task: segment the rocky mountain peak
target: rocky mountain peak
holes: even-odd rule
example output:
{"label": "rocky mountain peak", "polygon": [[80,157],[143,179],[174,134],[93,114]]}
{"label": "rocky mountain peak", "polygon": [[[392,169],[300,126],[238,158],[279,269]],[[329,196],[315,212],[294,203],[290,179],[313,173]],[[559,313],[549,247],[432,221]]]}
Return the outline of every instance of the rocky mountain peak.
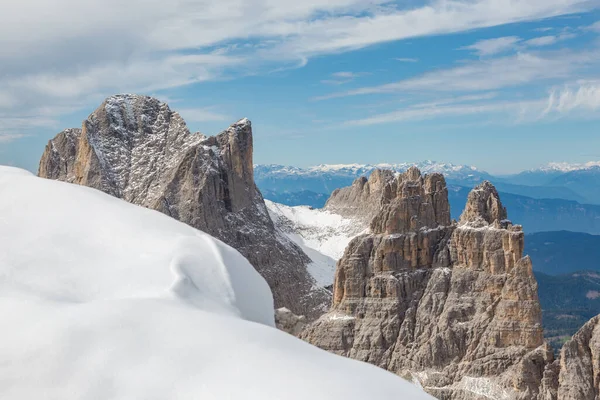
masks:
{"label": "rocky mountain peak", "polygon": [[362,223],[366,229],[375,215],[379,210],[387,186],[394,178],[394,172],[387,170],[383,170],[375,169],[368,178],[364,176],[355,179],[350,187],[343,188],[335,190],[325,205],[325,209],[345,217],[350,217],[355,219],[358,223]]}
{"label": "rocky mountain peak", "polygon": [[63,180],[71,182],[74,180],[74,163],[72,162],[75,158],[79,150],[79,143],[82,131],[80,128],[69,128],[61,132],[52,140],[47,145],[39,165],[39,172],[40,176],[48,176],[59,177]]}
{"label": "rocky mountain peak", "polygon": [[381,169],[375,169],[371,174],[368,179],[369,189],[371,193],[378,193],[382,192],[387,185],[395,178],[395,174],[393,171]]}
{"label": "rocky mountain peak", "polygon": [[170,110],[168,105],[154,98],[129,94],[109,96],[83,123],[78,156],[74,162],[73,181],[79,184],[97,188],[117,197],[146,206],[150,206],[157,201],[161,183],[168,179],[168,174],[181,160],[187,150],[205,139],[202,134],[191,134],[180,115]]}
{"label": "rocky mountain peak", "polygon": [[460,224],[487,224],[485,225],[499,224],[507,220],[507,212],[501,201],[497,189],[488,181],[484,181],[470,192],[466,206],[464,211],[460,218]]}
{"label": "rocky mountain peak", "polygon": [[407,170],[404,175],[409,180],[415,181],[420,179],[421,177],[421,173],[420,169],[416,166],[412,166],[407,169]]}
{"label": "rocky mountain peak", "polygon": [[310,260],[304,252],[274,227],[261,194],[254,183],[253,166],[253,135],[251,122],[244,117],[216,136],[207,137],[199,133],[191,133],[179,114],[171,110],[167,104],[151,97],[128,94],[110,96],[83,122],[82,128],[63,131],[49,142],[40,162],[39,175],[46,178],[66,181],[95,188],[135,204],[154,209],[206,232],[232,246],[244,255],[271,286],[277,307],[287,307],[294,313],[312,318],[320,315],[330,295],[318,286],[307,270]]}
{"label": "rocky mountain peak", "polygon": [[388,180],[382,192],[381,204],[383,205],[372,221],[370,226],[373,233],[378,234],[388,234],[414,232],[423,228],[433,228],[450,225],[450,206],[448,200],[448,192],[443,174],[434,174],[422,176],[418,168],[412,166],[404,173],[398,174],[393,178]]}
{"label": "rocky mountain peak", "polygon": [[[330,311],[308,326],[300,337],[331,352],[374,364],[414,381],[438,398],[458,400],[490,398],[523,400],[537,398],[545,367],[552,359],[552,351],[543,341],[540,305],[530,259],[523,256],[524,235],[520,227],[498,224],[507,217],[494,187],[486,183],[473,190],[460,225],[451,224],[445,178],[439,174],[422,175],[418,169],[412,168],[387,180],[382,190],[370,199],[378,208],[372,221],[370,233],[356,237],[348,246],[336,269],[333,302]],[[348,201],[358,189],[353,187],[341,190],[331,204],[338,206],[340,200]],[[473,224],[478,221],[485,225],[483,229]]]}

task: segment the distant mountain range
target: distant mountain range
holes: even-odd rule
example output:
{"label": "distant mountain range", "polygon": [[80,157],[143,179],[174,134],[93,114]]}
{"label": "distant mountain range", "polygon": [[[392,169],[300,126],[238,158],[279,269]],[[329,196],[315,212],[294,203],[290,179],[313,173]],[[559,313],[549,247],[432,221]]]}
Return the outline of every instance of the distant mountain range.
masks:
{"label": "distant mountain range", "polygon": [[484,180],[489,180],[502,192],[539,199],[560,199],[576,201],[583,204],[593,204],[600,205],[600,163],[574,164],[550,164],[545,167],[508,176],[494,176],[473,166],[459,165],[429,161],[419,163],[381,164],[344,164],[330,165],[326,164],[305,168],[277,165],[255,165],[255,179],[261,190],[268,190],[278,193],[291,193],[305,191],[328,195],[335,189],[350,185],[355,178],[369,175],[375,169],[391,169],[402,173],[414,164],[424,173],[438,172],[444,174],[449,184],[471,188]]}
{"label": "distant mountain range", "polygon": [[[581,197],[581,199],[573,198],[569,199],[592,204],[600,204],[600,163],[590,163],[581,165],[554,164],[549,167],[542,168],[537,170],[526,171],[516,175],[502,178],[511,183],[521,185],[531,186],[537,188],[547,186],[568,189]],[[563,196],[558,198],[567,198]]]}
{"label": "distant mountain range", "polygon": [[[278,193],[308,191],[330,195],[335,189],[351,185],[354,180],[361,176],[368,176],[374,169],[390,169],[402,173],[414,164],[408,163],[401,164],[344,164],[332,165],[324,164],[306,168],[278,165],[255,165],[254,170],[256,183],[261,190],[270,190]],[[423,173],[430,173],[437,172],[442,173],[450,180],[454,180],[474,185],[483,180],[493,178],[488,174],[474,167],[444,163],[436,163],[429,160],[416,164]]]}
{"label": "distant mountain range", "polygon": [[[497,188],[513,222],[524,225],[527,233],[564,230],[600,234],[600,167],[593,163],[580,165],[562,164],[552,164],[546,167],[510,176],[495,177],[475,167],[426,161],[416,164],[424,173],[438,172],[445,175],[450,190],[449,197],[453,219],[457,218],[463,210],[470,188],[484,180],[490,180]],[[264,197],[275,202],[291,206],[306,205],[316,208],[322,208],[333,191],[338,188],[349,186],[357,177],[369,175],[375,169],[390,169],[401,172],[414,164],[379,164],[369,165],[357,164],[325,165],[303,168],[275,165],[255,165],[255,181],[263,193]]]}

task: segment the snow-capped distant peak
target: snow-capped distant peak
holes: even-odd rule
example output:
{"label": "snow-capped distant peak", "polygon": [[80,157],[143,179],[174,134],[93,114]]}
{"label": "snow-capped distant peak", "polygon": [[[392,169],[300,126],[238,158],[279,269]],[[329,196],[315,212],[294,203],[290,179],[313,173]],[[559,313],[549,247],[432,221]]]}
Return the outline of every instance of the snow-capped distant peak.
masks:
{"label": "snow-capped distant peak", "polygon": [[416,166],[424,173],[441,173],[449,177],[466,177],[476,174],[486,174],[473,166],[461,165],[457,165],[450,163],[441,163],[427,160],[422,162],[414,163],[390,163],[368,164],[322,164],[310,167],[303,168],[299,167],[278,165],[255,165],[255,169],[258,173],[273,176],[311,176],[329,174],[339,176],[360,176],[369,175],[374,169],[390,169],[399,172],[403,172],[412,166]]}
{"label": "snow-capped distant peak", "polygon": [[575,163],[557,162],[553,162],[546,165],[538,169],[532,171],[551,172],[569,172],[583,170],[600,167],[600,161],[592,161],[585,163]]}

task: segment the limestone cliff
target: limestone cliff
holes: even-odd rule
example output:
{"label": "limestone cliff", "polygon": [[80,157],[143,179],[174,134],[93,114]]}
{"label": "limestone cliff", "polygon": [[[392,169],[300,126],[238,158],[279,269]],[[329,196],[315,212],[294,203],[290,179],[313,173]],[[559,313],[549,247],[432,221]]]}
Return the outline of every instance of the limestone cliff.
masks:
{"label": "limestone cliff", "polygon": [[539,398],[541,400],[600,400],[600,315],[591,320],[562,347],[559,360],[547,366],[542,387]]}
{"label": "limestone cliff", "polygon": [[325,206],[326,210],[346,217],[350,217],[362,223],[367,227],[375,215],[380,212],[382,206],[387,202],[391,201],[390,193],[386,196],[384,190],[395,177],[395,173],[389,170],[382,170],[376,169],[371,174],[369,178],[363,177],[357,178],[351,187],[336,189],[332,194]]}
{"label": "limestone cliff", "polygon": [[49,142],[40,162],[39,176],[66,181],[95,188],[135,204],[157,210],[214,236],[240,251],[265,278],[272,288],[277,307],[287,307],[295,313],[313,318],[321,314],[330,297],[325,290],[318,288],[306,268],[310,260],[301,249],[276,230],[269,216],[261,194],[254,183],[252,155],[253,151],[253,139],[251,123],[246,119],[240,120],[218,135],[210,137],[190,132],[179,114],[170,110],[168,105],[151,97],[132,95],[117,95],[109,98],[83,122],[82,129],[66,130]]}
{"label": "limestone cliff", "polygon": [[540,306],[530,260],[522,255],[524,236],[521,227],[510,224],[496,191],[490,183],[483,183],[472,192],[460,223],[451,223],[446,185],[443,176],[436,174],[422,176],[418,170],[412,169],[403,174],[392,176],[383,172],[377,177],[386,176],[384,184],[371,185],[369,181],[356,181],[352,188],[338,191],[327,206],[350,212],[352,206],[366,200],[379,204],[378,212],[368,211],[372,216],[371,233],[354,238],[337,266],[332,309],[306,328],[301,335],[305,340],[332,352],[371,363],[413,380],[439,399],[531,399],[538,395],[545,366],[552,361],[552,351],[543,341]]}
{"label": "limestone cliff", "polygon": [[563,400],[596,400],[600,399],[600,315],[590,321],[569,341],[562,347],[560,358],[560,372],[559,376],[558,399]]}

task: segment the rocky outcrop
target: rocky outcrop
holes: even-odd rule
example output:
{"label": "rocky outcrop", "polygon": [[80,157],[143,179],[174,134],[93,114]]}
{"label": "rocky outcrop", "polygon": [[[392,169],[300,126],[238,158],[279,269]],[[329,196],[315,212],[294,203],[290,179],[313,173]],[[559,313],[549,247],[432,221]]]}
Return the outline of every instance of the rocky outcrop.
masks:
{"label": "rocky outcrop", "polygon": [[[422,177],[420,171],[415,167],[411,167],[403,174],[399,174],[385,184],[381,190],[380,209],[371,222],[371,231],[376,234],[389,234],[414,232],[424,228],[436,228],[450,225],[450,208],[448,200],[448,193],[444,179],[441,174],[433,174]],[[369,181],[380,181],[376,176]],[[386,175],[381,172],[377,175]]]}
{"label": "rocky outcrop", "polygon": [[425,227],[450,226],[450,211],[448,201],[448,195],[443,176],[439,174],[427,175],[420,185],[421,173],[416,167],[411,167],[405,173],[401,174],[388,170],[374,170],[369,178],[361,177],[355,180],[352,186],[335,190],[325,205],[326,210],[355,220],[369,226],[374,233],[401,233]]}
{"label": "rocky outcrop", "polygon": [[548,367],[544,379],[544,390],[539,398],[545,400],[600,400],[600,315],[591,320],[563,346],[560,355],[560,360]]}
{"label": "rocky outcrop", "polygon": [[300,316],[296,315],[286,308],[280,308],[275,310],[275,320],[277,328],[294,336],[297,336],[301,333],[308,323],[308,322],[305,316]]}
{"label": "rocky outcrop", "polygon": [[507,212],[505,207],[501,204],[499,195],[495,187],[490,182],[485,181],[469,193],[466,207],[460,219],[461,224],[478,224],[483,226],[495,223],[493,222],[507,223]]}
{"label": "rocky outcrop", "polygon": [[357,178],[350,187],[338,189],[334,191],[325,206],[326,210],[348,218],[352,218],[362,223],[367,227],[375,215],[379,213],[384,203],[391,200],[389,192],[387,199],[385,197],[384,190],[395,177],[395,173],[389,170],[382,170],[376,169],[371,174],[369,178],[363,177]]}
{"label": "rocky outcrop", "polygon": [[379,211],[372,212],[371,233],[354,238],[337,266],[332,309],[306,328],[301,335],[303,339],[331,352],[374,364],[412,380],[440,399],[532,399],[538,396],[545,369],[553,360],[552,350],[544,342],[536,283],[529,258],[523,256],[523,233],[521,227],[510,224],[494,186],[486,182],[474,190],[459,223],[451,223],[445,179],[437,174],[422,176],[418,170],[412,169],[403,174],[391,177],[384,172],[384,184],[371,186],[370,181],[356,181],[352,188],[340,190],[327,205],[348,212],[360,202],[379,200]]}
{"label": "rocky outcrop", "polygon": [[39,176],[66,181],[95,188],[135,204],[157,210],[214,236],[240,251],[271,285],[277,307],[286,306],[295,313],[313,318],[321,314],[330,297],[325,290],[318,288],[306,268],[310,260],[301,249],[276,230],[269,216],[261,194],[255,185],[253,177],[253,140],[251,122],[245,118],[214,137],[207,137],[199,133],[191,133],[178,113],[171,111],[168,105],[150,97],[133,95],[117,95],[109,98],[83,122],[82,130],[66,130],[49,142],[40,163]]}
{"label": "rocky outcrop", "polygon": [[60,132],[53,140],[49,141],[42,156],[39,166],[39,175],[65,181],[72,181],[74,178],[74,161],[77,156],[79,148],[79,142],[81,135],[82,129],[72,128]]}

